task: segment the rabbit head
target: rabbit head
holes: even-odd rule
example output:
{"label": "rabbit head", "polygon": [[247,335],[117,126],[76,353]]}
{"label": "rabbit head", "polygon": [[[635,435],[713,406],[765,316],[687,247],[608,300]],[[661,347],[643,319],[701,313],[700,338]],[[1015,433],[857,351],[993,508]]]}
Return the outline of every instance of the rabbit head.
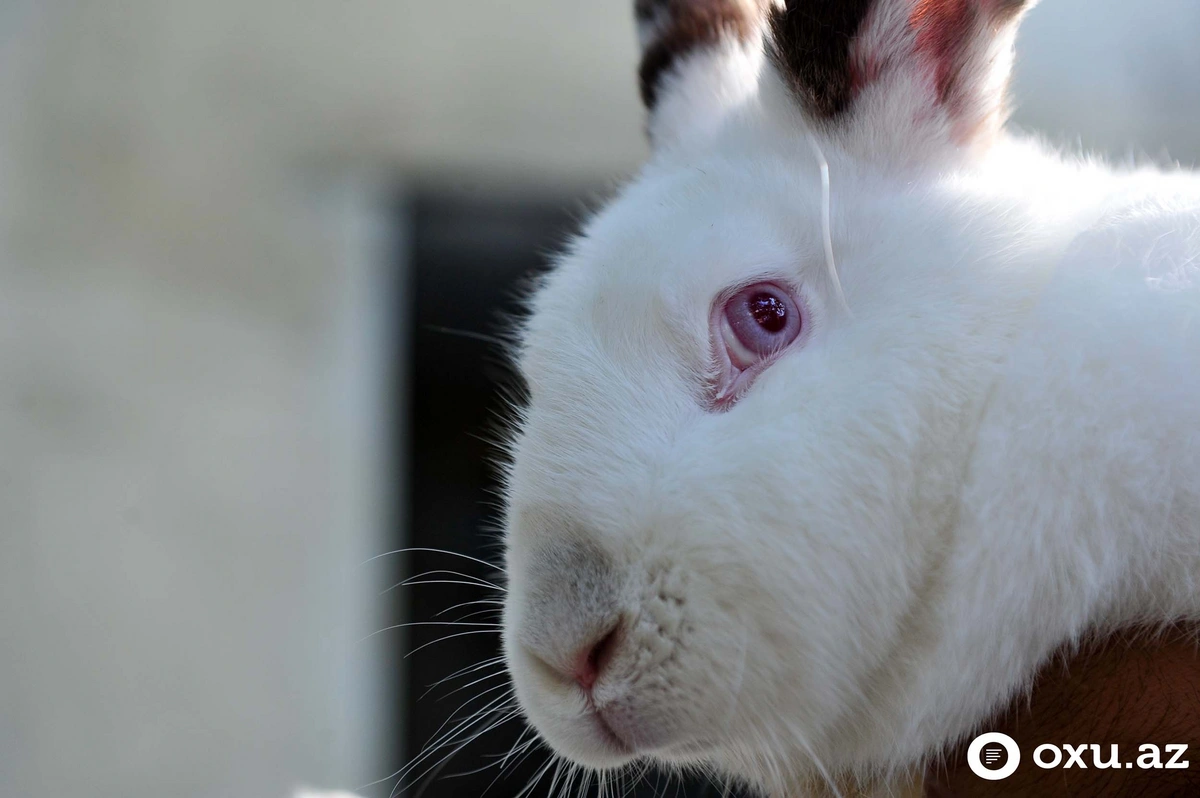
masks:
{"label": "rabbit head", "polygon": [[945,542],[976,417],[1014,321],[1002,308],[1020,301],[1023,217],[972,181],[998,147],[1019,0],[693,0],[638,0],[643,56],[640,74],[653,155],[638,177],[588,223],[537,290],[519,347],[519,366],[530,392],[513,436],[506,488],[505,652],[524,714],[557,752],[588,767],[614,768],[637,759],[713,765],[771,790],[874,755],[862,731],[875,723],[882,683],[903,667],[900,642],[912,629]]}

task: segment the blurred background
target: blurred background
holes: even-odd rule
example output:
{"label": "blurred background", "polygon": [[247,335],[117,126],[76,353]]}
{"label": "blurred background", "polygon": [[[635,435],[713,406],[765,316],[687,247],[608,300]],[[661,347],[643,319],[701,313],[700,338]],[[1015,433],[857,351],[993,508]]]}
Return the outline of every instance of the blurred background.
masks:
{"label": "blurred background", "polygon": [[[521,396],[495,339],[523,284],[588,211],[644,158],[630,1],[490,0],[0,0],[0,796],[277,798],[302,785],[360,790],[364,796],[414,795],[517,796],[543,759],[535,745],[502,760],[524,730],[517,719],[492,730],[431,771],[456,745],[401,769],[473,710],[501,707],[506,683],[496,661],[494,568],[461,558],[399,548],[439,548],[495,561],[493,446],[504,395]],[[1200,5],[1192,0],[1043,0],[1025,24],[1014,90],[1018,125],[1115,158],[1192,162],[1200,155]],[[674,794],[650,776],[638,794]],[[455,620],[484,626],[398,626]],[[480,731],[505,715],[479,715]],[[550,795],[549,777],[528,794]]]}

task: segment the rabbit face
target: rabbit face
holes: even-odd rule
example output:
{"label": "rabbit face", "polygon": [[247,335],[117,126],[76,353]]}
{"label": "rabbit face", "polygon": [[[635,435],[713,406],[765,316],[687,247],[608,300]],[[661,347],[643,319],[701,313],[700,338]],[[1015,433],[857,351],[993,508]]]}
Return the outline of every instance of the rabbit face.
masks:
{"label": "rabbit face", "polygon": [[[518,357],[531,397],[516,426],[507,476],[505,650],[521,707],[552,747],[574,761],[604,769],[646,757],[677,763],[710,762],[760,782],[835,756],[879,711],[875,687],[902,664],[899,641],[920,613],[938,564],[981,403],[1013,321],[992,311],[1008,277],[981,280],[990,270],[1011,275],[1021,247],[989,245],[1025,222],[944,176],[951,160],[972,149],[962,136],[990,137],[986,80],[975,94],[919,70],[888,75],[881,65],[857,100],[867,117],[835,127],[813,118],[814,108],[841,113],[837,91],[799,108],[781,58],[764,68],[760,35],[765,21],[732,29],[747,40],[705,39],[651,95],[664,107],[649,120],[657,152],[640,177],[590,223],[535,295]],[[926,20],[895,13],[908,0],[877,0],[861,41],[917,47],[919,36],[887,37],[886,25]],[[830,232],[847,308],[842,305],[824,248],[824,197],[813,137],[823,143],[834,182]],[[688,4],[661,9],[642,31],[657,64],[655,32]],[[1020,4],[987,2],[979,13],[1008,12]],[[725,4],[751,14],[775,7],[765,3]],[[928,104],[894,118],[907,101],[923,96]],[[945,46],[946,59],[978,50]],[[694,127],[686,119],[692,106],[705,118]]]}
{"label": "rabbit face", "polygon": [[[594,221],[536,296],[520,360],[532,397],[513,445],[508,487],[506,648],[519,698],[531,721],[560,753],[593,766],[612,766],[646,754],[673,761],[752,756],[767,740],[825,740],[863,708],[872,672],[884,664],[920,589],[961,468],[978,374],[971,372],[972,298],[953,266],[976,252],[951,235],[956,208],[846,173],[839,186],[857,193],[835,225],[839,267],[853,319],[834,300],[821,243],[820,178],[811,163],[705,162],[690,169],[651,172]],[[730,338],[728,303],[748,287],[768,287],[797,331],[726,404],[716,400],[732,358],[753,358]]]}

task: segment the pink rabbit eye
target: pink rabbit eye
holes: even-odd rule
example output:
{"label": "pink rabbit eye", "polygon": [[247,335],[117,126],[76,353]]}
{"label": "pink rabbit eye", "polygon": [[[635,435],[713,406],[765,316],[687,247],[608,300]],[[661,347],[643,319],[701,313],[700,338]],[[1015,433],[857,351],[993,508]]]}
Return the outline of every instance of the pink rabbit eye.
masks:
{"label": "pink rabbit eye", "polygon": [[768,367],[786,349],[799,340],[805,324],[802,314],[803,304],[794,290],[778,283],[763,281],[719,295],[712,308],[710,318],[710,330],[717,370],[713,377],[706,403],[710,410],[721,411],[729,409],[750,386],[758,374]]}
{"label": "pink rabbit eye", "polygon": [[721,336],[732,364],[740,369],[745,369],[765,358],[777,353],[796,339],[801,331],[802,319],[796,302],[787,291],[770,283],[760,283],[742,289],[727,300],[721,312]]}

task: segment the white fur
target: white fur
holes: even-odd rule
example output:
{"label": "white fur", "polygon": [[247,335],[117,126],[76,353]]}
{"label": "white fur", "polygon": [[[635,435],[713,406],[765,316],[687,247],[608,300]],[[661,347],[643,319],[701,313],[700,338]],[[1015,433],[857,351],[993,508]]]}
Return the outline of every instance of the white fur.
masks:
{"label": "white fur", "polygon": [[712,49],[702,49],[686,55],[679,67],[665,75],[661,100],[648,126],[648,133],[656,147],[673,146],[702,146],[716,135],[727,115],[736,111],[757,94],[759,77],[764,59],[762,47],[756,44],[750,45],[726,37]]}
{"label": "white fur", "polygon": [[[559,675],[575,652],[620,617],[628,631],[594,692],[608,722],[641,756],[672,763],[707,763],[772,795],[795,795],[822,772],[865,778],[905,771],[965,733],[1021,688],[1051,652],[1093,630],[1200,615],[1200,179],[1183,173],[1114,170],[987,131],[964,146],[953,123],[932,113],[919,81],[894,85],[838,132],[812,131],[769,69],[754,92],[709,121],[709,134],[660,147],[640,176],[590,222],[535,296],[519,359],[532,394],[514,439],[508,484],[506,650],[522,708],[558,752],[592,767],[615,767],[631,759],[606,745],[576,686]],[[700,399],[709,358],[708,311],[720,291],[763,275],[798,284],[808,306],[808,339],[765,371],[736,407],[709,413]],[[832,241],[851,317],[833,300],[823,254],[818,166],[806,139],[817,134],[832,171]],[[994,93],[994,75],[979,75],[979,99]],[[896,124],[904,106],[912,124]]]}

